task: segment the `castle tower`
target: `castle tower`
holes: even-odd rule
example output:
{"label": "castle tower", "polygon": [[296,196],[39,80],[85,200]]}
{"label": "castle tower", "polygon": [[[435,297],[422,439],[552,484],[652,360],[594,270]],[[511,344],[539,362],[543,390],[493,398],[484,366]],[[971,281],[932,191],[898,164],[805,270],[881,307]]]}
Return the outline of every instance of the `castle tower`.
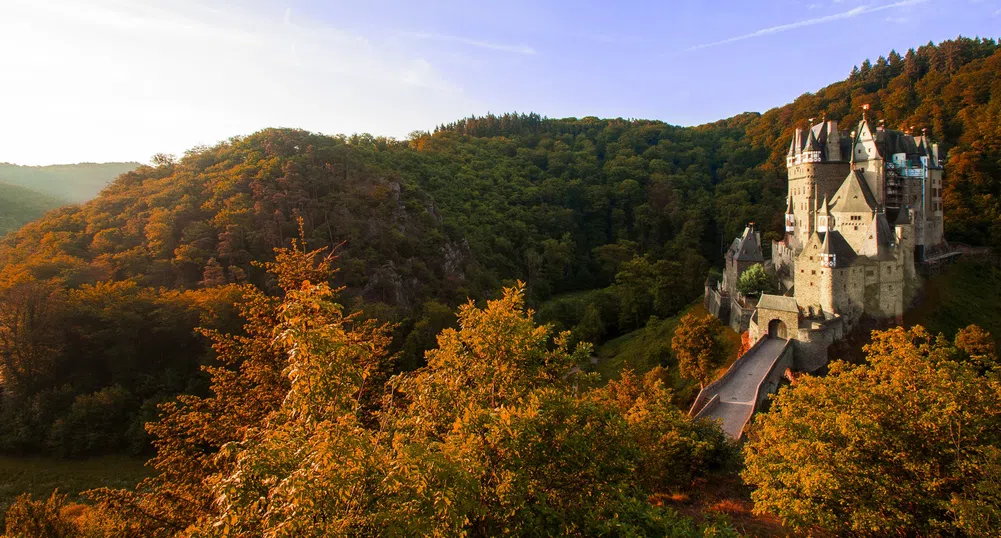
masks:
{"label": "castle tower", "polygon": [[844,160],[845,155],[851,155],[849,141],[838,132],[837,121],[823,121],[812,126],[806,131],[799,128],[795,131],[787,156],[788,186],[791,210],[787,209],[787,232],[791,221],[792,232],[796,244],[805,244],[817,230],[817,208],[824,197],[830,198],[838,188],[850,169],[850,164]]}

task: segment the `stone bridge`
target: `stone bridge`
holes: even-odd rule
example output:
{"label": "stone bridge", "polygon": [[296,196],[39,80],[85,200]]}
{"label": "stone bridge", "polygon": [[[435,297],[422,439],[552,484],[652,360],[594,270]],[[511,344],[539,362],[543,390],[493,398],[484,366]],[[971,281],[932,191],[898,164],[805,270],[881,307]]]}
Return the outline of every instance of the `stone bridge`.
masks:
{"label": "stone bridge", "polygon": [[790,340],[774,336],[766,336],[759,340],[730,367],[724,375],[704,388],[700,393],[692,407],[690,414],[698,418],[703,417],[720,420],[724,431],[730,438],[739,439],[752,415],[766,399],[768,395],[776,390],[786,368],[792,367],[793,348]]}

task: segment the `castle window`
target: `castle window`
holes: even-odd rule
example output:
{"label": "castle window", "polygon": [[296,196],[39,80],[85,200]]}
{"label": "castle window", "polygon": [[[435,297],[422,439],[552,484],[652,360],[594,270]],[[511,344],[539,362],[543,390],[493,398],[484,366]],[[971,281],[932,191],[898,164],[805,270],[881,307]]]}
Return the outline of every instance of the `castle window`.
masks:
{"label": "castle window", "polygon": [[816,275],[816,270],[812,270],[812,274],[815,275]]}

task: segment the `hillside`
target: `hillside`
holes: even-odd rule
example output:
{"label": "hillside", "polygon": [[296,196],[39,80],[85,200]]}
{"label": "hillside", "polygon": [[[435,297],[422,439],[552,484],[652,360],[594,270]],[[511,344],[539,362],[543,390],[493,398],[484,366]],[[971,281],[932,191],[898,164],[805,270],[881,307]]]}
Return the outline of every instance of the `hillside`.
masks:
{"label": "hillside", "polygon": [[0,183],[20,186],[71,203],[82,203],[94,198],[105,187],[121,174],[132,170],[139,166],[139,163],[87,163],[41,166],[24,166],[7,163],[0,163]]}
{"label": "hillside", "polygon": [[0,235],[4,235],[9,232],[18,229],[26,223],[41,217],[45,212],[65,204],[64,200],[15,185],[0,183]]}
{"label": "hillside", "polygon": [[[142,424],[161,402],[180,392],[204,392],[206,379],[199,369],[214,359],[195,326],[238,331],[240,318],[234,310],[248,283],[278,294],[278,284],[261,266],[301,233],[308,249],[336,248],[340,302],[373,318],[392,323],[396,371],[420,367],[439,330],[455,324],[454,308],[468,299],[494,298],[502,286],[524,281],[529,305],[543,305],[538,318],[573,332],[572,339],[600,344],[648,325],[651,316],[668,321],[700,295],[709,265],[719,263],[725,246],[749,220],[759,223],[766,238],[778,238],[786,192],[784,158],[791,130],[824,113],[849,125],[867,102],[891,125],[927,126],[948,152],[946,184],[947,237],[1001,247],[1001,208],[991,202],[1001,195],[1001,50],[994,41],[960,39],[865,63],[847,79],[764,114],[750,113],[690,129],[650,120],[579,118],[550,119],[532,113],[468,118],[401,141],[367,136],[326,136],[293,129],[268,129],[187,153],[182,159],[129,169],[91,201],[50,212],[0,241],[0,299],[9,305],[0,327],[18,327],[23,315],[42,316],[43,322],[0,342],[20,378],[8,380],[0,422],[0,451],[42,451],[78,455],[146,447]],[[90,434],[88,420],[99,420],[103,437]],[[55,189],[58,179],[36,181]]]}

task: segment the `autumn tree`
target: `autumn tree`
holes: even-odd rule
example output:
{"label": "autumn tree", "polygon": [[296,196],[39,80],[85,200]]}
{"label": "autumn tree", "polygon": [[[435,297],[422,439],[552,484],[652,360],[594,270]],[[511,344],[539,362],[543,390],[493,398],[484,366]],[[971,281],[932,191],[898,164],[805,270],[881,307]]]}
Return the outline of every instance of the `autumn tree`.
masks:
{"label": "autumn tree", "polygon": [[756,489],[752,494],[755,513],[773,513],[795,528],[821,527],[839,534],[884,535],[894,534],[951,535],[961,529],[971,536],[996,536],[1001,526],[1001,499],[997,485],[1001,439],[1001,388],[995,375],[982,375],[978,363],[966,360],[956,345],[917,326],[911,329],[897,328],[873,332],[873,342],[865,347],[869,363],[861,365],[833,362],[826,377],[803,377],[793,386],[780,391],[767,414],[757,415],[745,447],[746,468],[742,477]]}
{"label": "autumn tree", "polygon": [[[202,332],[211,339],[218,363],[203,368],[211,376],[210,394],[205,397],[183,395],[162,405],[160,417],[147,425],[156,453],[149,463],[156,473],[133,490],[98,489],[89,493],[104,516],[104,532],[117,536],[152,537],[174,536],[195,524],[208,520],[219,511],[207,483],[210,478],[232,468],[234,462],[220,457],[219,452],[226,443],[241,441],[278,409],[289,390],[289,379],[285,376],[290,350],[278,331],[284,311],[294,305],[283,303],[284,294],[295,294],[303,287],[319,286],[326,298],[335,292],[325,284],[334,274],[330,258],[319,258],[320,251],[307,251],[301,243],[294,241],[291,248],[277,249],[275,262],[262,264],[273,276],[283,295],[271,296],[249,285],[239,287],[238,310],[244,322],[243,331],[234,333],[206,329]],[[335,310],[312,312],[316,323],[342,318]]]}
{"label": "autumn tree", "polygon": [[609,380],[605,386],[592,392],[592,397],[618,408],[627,424],[632,438],[638,445],[640,456],[635,474],[636,480],[654,492],[683,491],[689,487],[692,480],[725,465],[734,454],[721,429],[714,422],[694,420],[672,403],[673,394],[667,385],[667,371],[660,365],[641,376],[628,369],[622,371],[619,379]]}
{"label": "autumn tree", "polygon": [[670,345],[678,360],[678,365],[683,376],[698,381],[702,387],[713,380],[719,367],[726,361],[725,349],[718,336],[723,327],[718,319],[708,314],[700,316],[692,311],[682,317],[676,329]]}
{"label": "autumn tree", "polygon": [[[513,288],[481,309],[471,302],[458,311],[458,329],[443,329],[424,367],[383,382],[389,328],[344,314],[331,288],[321,279],[300,279],[311,253],[281,253],[277,275],[285,294],[248,313],[248,335],[236,339],[216,336],[216,346],[225,365],[213,370],[213,397],[182,397],[153,429],[159,453],[152,463],[159,473],[132,492],[103,490],[93,494],[106,517],[92,531],[115,536],[325,536],[350,534],[390,536],[439,535],[606,535],[733,536],[728,526],[712,523],[703,529],[646,499],[655,486],[681,484],[713,465],[723,436],[713,424],[696,423],[669,405],[670,396],[657,379],[614,385],[596,393],[588,390],[597,378],[575,367],[589,356],[589,345],[568,346],[568,333],[553,336],[548,327],[536,325],[524,304],[523,288]],[[654,473],[647,480],[636,476],[639,471]],[[385,394],[381,402],[369,394]]]}

